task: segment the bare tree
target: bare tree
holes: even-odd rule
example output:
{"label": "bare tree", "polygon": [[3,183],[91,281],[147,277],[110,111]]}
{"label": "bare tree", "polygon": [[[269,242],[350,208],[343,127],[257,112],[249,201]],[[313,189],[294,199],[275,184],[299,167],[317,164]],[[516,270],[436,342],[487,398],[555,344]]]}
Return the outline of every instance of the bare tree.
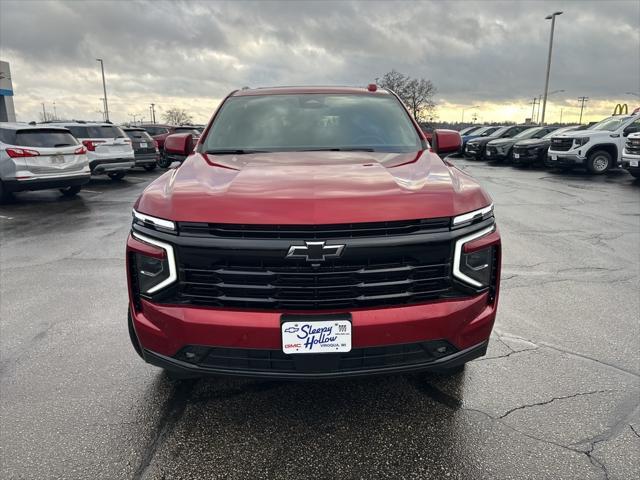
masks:
{"label": "bare tree", "polygon": [[171,108],[166,110],[162,115],[165,122],[171,125],[191,124],[193,120],[191,116],[187,114],[185,110],[177,108]]}
{"label": "bare tree", "polygon": [[419,78],[412,78],[399,72],[393,70],[387,73],[380,79],[376,79],[379,86],[392,90],[399,96],[413,115],[416,121],[421,122],[433,115],[436,105],[433,97],[437,91],[435,86],[430,80]]}

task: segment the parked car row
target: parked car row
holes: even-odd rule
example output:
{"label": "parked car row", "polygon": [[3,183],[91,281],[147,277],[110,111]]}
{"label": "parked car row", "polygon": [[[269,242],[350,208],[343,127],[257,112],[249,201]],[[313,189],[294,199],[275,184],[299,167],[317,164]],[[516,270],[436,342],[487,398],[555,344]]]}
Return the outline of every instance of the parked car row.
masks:
{"label": "parked car row", "polygon": [[466,129],[460,132],[463,140],[463,154],[469,158],[521,165],[541,164],[548,167],[568,170],[577,167],[585,168],[592,174],[602,174],[611,169],[621,166],[629,171],[634,177],[638,178],[638,159],[640,152],[640,112],[636,111],[631,115],[614,115],[590,126],[581,125],[559,128],[550,126],[520,125],[497,127],[484,127],[473,130]]}
{"label": "parked car row", "polygon": [[107,175],[113,180],[122,180],[130,169],[138,166],[150,172],[158,166],[168,168],[173,161],[183,161],[181,157],[166,154],[164,148],[165,141],[194,145],[204,127],[196,125],[174,126],[154,125],[132,126],[118,126],[108,122],[58,121],[41,123],[0,123],[0,202],[6,201],[14,192],[48,189],[59,189],[64,196],[76,195],[92,175]]}

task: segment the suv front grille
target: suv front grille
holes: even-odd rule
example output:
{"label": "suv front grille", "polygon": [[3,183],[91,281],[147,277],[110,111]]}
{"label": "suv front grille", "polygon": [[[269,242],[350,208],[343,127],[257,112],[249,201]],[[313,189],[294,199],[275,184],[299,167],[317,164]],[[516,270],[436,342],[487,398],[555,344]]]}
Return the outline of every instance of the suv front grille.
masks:
{"label": "suv front grille", "polygon": [[451,287],[449,263],[439,264],[399,263],[371,263],[367,265],[339,265],[316,267],[310,266],[250,267],[229,264],[215,268],[196,268],[192,265],[181,263],[179,267],[178,299],[199,305],[280,309],[297,309],[308,310],[363,307],[368,306],[412,303],[437,298],[449,292]]}
{"label": "suv front grille", "polygon": [[566,151],[570,150],[573,144],[573,138],[551,138],[551,150],[556,151]]}
{"label": "suv front grille", "polygon": [[185,236],[211,237],[222,238],[247,238],[304,239],[308,240],[338,238],[377,237],[422,233],[440,230],[447,230],[450,226],[450,218],[443,218],[347,224],[319,225],[270,225],[248,224],[223,224],[188,222],[178,222],[179,234]]}
{"label": "suv front grille", "polygon": [[634,155],[640,155],[640,138],[636,138],[632,139],[628,139],[626,143],[626,149],[627,153]]}

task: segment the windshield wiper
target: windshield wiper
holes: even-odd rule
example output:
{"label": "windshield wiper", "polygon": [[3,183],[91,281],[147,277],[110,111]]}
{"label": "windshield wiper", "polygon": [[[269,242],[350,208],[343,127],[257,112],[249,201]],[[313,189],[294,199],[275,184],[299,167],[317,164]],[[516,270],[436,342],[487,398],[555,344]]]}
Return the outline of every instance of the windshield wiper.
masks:
{"label": "windshield wiper", "polygon": [[209,150],[205,151],[206,154],[227,155],[232,154],[236,154],[240,155],[244,154],[263,153],[270,153],[266,151],[256,150],[233,149],[220,149],[218,150]]}

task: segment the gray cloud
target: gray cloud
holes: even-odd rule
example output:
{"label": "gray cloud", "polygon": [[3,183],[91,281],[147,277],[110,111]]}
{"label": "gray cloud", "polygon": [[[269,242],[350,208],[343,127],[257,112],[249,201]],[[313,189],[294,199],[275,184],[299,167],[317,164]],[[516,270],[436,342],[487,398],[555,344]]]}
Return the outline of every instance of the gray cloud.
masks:
{"label": "gray cloud", "polygon": [[392,68],[434,81],[442,100],[456,105],[477,102],[520,102],[539,94],[543,86],[549,26],[544,17],[553,10],[564,10],[557,23],[552,75],[552,89],[564,89],[567,100],[583,94],[594,98],[624,100],[624,92],[640,90],[640,3],[634,0],[614,2],[466,2],[228,2],[52,2],[0,0],[0,57],[11,62],[18,110],[25,117],[36,116],[39,102],[58,98],[74,116],[95,115],[101,90],[95,57],[105,58],[110,98],[118,120],[127,120],[127,114],[151,101],[169,106],[182,104],[191,109],[201,121],[206,119],[219,99],[235,87],[286,84],[366,84]]}

